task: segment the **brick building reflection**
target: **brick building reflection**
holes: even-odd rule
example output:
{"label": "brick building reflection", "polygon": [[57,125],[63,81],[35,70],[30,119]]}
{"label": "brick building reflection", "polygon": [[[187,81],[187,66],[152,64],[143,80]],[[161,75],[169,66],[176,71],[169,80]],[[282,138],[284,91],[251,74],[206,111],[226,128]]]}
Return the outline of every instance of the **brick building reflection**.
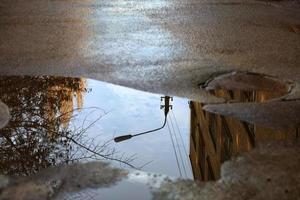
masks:
{"label": "brick building reflection", "polygon": [[[293,139],[297,137],[300,128],[277,130],[247,123],[233,118],[206,112],[202,108],[203,104],[198,102],[190,101],[191,119],[190,142],[190,159],[193,171],[194,179],[204,181],[217,180],[220,176],[220,172],[221,164],[235,155],[242,152],[246,152],[252,149],[258,141],[275,140],[284,140]],[[228,100],[236,100],[242,102],[262,102],[280,95],[273,92],[243,91],[216,90],[212,92],[215,96],[222,97]]]}

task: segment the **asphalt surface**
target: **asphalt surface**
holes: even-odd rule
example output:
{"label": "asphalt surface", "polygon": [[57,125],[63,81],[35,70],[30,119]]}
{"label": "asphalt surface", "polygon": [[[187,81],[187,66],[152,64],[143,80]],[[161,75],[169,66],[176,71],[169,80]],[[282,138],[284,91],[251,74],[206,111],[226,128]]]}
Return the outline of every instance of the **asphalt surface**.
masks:
{"label": "asphalt surface", "polygon": [[186,97],[207,102],[219,101],[199,89],[198,85],[219,74],[234,71],[243,71],[260,73],[270,75],[285,81],[291,81],[294,85],[293,90],[289,98],[296,99],[300,97],[299,87],[300,79],[300,6],[298,1],[213,0],[209,1],[198,0],[86,0],[0,0],[0,75],[14,75],[18,74],[33,75],[55,75],[87,77],[152,92]]}

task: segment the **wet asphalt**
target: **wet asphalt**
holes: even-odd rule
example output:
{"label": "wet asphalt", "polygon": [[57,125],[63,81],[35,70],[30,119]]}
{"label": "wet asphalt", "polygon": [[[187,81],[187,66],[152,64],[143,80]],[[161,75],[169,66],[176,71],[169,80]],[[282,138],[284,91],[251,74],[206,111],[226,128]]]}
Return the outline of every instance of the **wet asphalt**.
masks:
{"label": "wet asphalt", "polygon": [[260,73],[270,75],[285,81],[291,81],[294,85],[290,98],[297,100],[300,96],[299,88],[300,78],[300,14],[299,10],[300,6],[298,1],[284,1],[220,0],[208,1],[200,0],[119,0],[111,1],[103,0],[69,1],[47,0],[0,0],[0,75],[51,75],[87,77],[152,92],[185,97],[212,103],[221,101],[200,90],[198,85],[220,74],[233,71],[243,71]]}

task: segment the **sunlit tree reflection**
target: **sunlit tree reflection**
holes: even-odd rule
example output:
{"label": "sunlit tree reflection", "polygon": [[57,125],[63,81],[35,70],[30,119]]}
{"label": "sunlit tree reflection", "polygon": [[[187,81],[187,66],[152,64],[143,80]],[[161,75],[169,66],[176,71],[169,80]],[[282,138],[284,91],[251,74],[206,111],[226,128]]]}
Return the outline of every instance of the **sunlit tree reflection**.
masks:
{"label": "sunlit tree reflection", "polygon": [[[81,159],[108,159],[118,161],[129,165],[133,167],[130,163],[135,157],[115,157],[116,153],[114,149],[109,147],[109,140],[100,144],[95,142],[94,138],[90,138],[85,135],[86,131],[98,121],[107,113],[103,110],[99,108],[82,108],[84,93],[88,92],[85,79],[79,78],[72,78],[41,76],[31,77],[9,77],[0,77],[0,94],[1,100],[9,106],[11,114],[11,119],[8,125],[4,128],[0,130],[0,173],[10,175],[28,175],[50,166],[75,162]],[[85,110],[87,115],[91,112],[97,111],[99,117],[88,123],[84,122],[75,124],[71,122],[76,120],[82,110]]]}

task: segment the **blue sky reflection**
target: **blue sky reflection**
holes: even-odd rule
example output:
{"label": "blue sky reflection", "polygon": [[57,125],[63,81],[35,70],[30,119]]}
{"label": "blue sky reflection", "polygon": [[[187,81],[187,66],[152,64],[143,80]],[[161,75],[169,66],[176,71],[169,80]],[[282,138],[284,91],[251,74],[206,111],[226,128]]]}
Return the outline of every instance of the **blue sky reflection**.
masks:
{"label": "blue sky reflection", "polygon": [[[99,136],[96,138],[103,141],[112,139],[115,136],[126,134],[132,134],[156,128],[162,125],[164,118],[163,110],[160,110],[160,99],[161,95],[148,93],[110,84],[105,83],[93,80],[87,80],[87,86],[92,92],[85,94],[83,107],[98,107],[102,108],[109,113],[88,130],[89,137]],[[162,130],[119,143],[111,143],[118,151],[127,155],[137,154],[137,158],[134,162],[135,165],[141,165],[149,161],[154,161],[142,169],[145,171],[161,173],[172,176],[179,177],[179,173],[177,168],[176,161],[171,141],[167,127]],[[175,97],[173,103],[173,111],[178,123],[185,145],[185,149],[182,144],[178,135],[179,147],[182,151],[183,162],[187,173],[187,177],[192,178],[191,170],[188,158],[187,159],[188,152],[184,153],[184,151],[189,149],[189,113],[188,100]],[[89,116],[89,120],[94,120],[91,118],[97,118],[97,113],[94,113]],[[172,113],[170,112],[168,118],[172,117],[175,130],[177,130]],[[184,178],[185,176],[184,170],[181,169]]]}

